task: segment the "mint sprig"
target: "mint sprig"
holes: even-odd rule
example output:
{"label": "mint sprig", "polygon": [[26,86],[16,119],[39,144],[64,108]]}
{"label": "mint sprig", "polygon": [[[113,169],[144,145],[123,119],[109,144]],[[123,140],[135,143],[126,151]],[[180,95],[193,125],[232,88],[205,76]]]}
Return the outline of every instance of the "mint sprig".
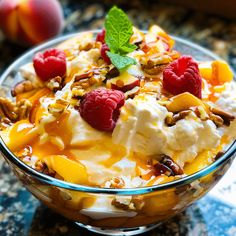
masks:
{"label": "mint sprig", "polygon": [[111,60],[112,64],[120,70],[124,70],[126,68],[131,65],[136,64],[136,60],[125,55],[129,54],[128,53],[132,52],[137,48],[136,45],[130,44],[129,42],[131,37],[133,33],[132,24],[127,15],[120,9],[115,6],[108,12],[108,13],[106,17],[105,24],[106,35],[105,36],[105,41],[108,46],[110,50],[107,54]]}

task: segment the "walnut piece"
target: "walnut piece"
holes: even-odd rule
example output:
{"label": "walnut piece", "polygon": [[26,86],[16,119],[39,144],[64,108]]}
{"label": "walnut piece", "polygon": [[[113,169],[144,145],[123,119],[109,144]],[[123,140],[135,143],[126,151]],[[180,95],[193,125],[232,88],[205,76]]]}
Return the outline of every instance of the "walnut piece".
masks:
{"label": "walnut piece", "polygon": [[35,87],[32,82],[33,81],[27,80],[23,80],[25,81],[22,81],[16,84],[11,91],[11,95],[14,97],[19,94],[31,91],[36,88]]}
{"label": "walnut piece", "polygon": [[218,108],[211,107],[210,110],[213,114],[222,118],[223,120],[224,125],[225,125],[229,126],[231,121],[233,121],[235,118],[236,117],[231,114]]}

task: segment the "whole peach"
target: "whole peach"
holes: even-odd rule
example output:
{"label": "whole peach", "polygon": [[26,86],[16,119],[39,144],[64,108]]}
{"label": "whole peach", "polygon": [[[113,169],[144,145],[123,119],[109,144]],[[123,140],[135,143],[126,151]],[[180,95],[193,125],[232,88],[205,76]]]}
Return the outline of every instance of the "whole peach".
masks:
{"label": "whole peach", "polygon": [[60,33],[63,27],[64,21],[62,10],[61,6],[57,0],[0,0],[0,27],[8,39],[21,44],[30,45],[37,44],[50,38]]}

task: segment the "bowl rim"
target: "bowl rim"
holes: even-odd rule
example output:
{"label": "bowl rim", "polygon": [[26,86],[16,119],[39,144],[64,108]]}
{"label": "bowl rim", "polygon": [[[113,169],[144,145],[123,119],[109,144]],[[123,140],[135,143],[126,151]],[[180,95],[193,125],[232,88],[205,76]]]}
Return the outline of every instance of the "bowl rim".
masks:
{"label": "bowl rim", "polygon": [[[9,149],[6,145],[0,136],[0,151],[7,160],[28,175],[31,176],[44,183],[65,189],[84,192],[96,194],[102,194],[129,195],[133,195],[144,194],[156,191],[165,190],[170,188],[174,188],[182,186],[188,184],[213,172],[217,169],[222,165],[235,154],[236,150],[236,140],[231,144],[223,155],[217,160],[210,165],[193,174],[184,177],[180,179],[169,182],[163,184],[145,187],[117,189],[94,187],[79,184],[75,184],[57,179],[39,172],[29,166],[16,157]],[[0,87],[2,82],[6,79],[8,75],[21,61],[39,51],[73,37],[82,33],[90,32],[95,34],[99,32],[99,30],[91,30],[87,31],[80,31],[76,33],[68,34],[55,38],[44,43],[38,46],[32,48],[16,59],[3,73],[0,78]],[[200,51],[213,59],[220,59],[220,57],[216,55],[211,51],[188,40],[170,35],[175,41]]]}

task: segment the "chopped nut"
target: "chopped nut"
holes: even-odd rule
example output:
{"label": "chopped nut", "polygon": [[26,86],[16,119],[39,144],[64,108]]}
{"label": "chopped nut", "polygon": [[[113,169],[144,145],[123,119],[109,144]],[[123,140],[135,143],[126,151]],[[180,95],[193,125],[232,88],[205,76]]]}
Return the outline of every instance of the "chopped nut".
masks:
{"label": "chopped nut", "polygon": [[31,157],[32,155],[32,147],[28,145],[26,147],[21,150],[17,152],[17,156],[20,158]]}
{"label": "chopped nut", "polygon": [[229,126],[231,121],[233,121],[235,118],[235,116],[234,116],[229,113],[218,108],[211,107],[210,110],[214,115],[220,116],[223,120],[224,121],[223,123],[228,126]]}
{"label": "chopped nut", "polygon": [[125,91],[125,95],[126,99],[130,98],[134,98],[136,94],[137,95],[139,93],[140,89],[141,88],[137,86],[132,89],[126,92]]}
{"label": "chopped nut", "polygon": [[58,76],[57,77],[50,79],[51,80],[47,83],[47,87],[54,92],[58,91],[58,90],[62,89],[62,84],[63,80],[62,77]]}
{"label": "chopped nut", "polygon": [[162,163],[168,167],[173,171],[174,175],[182,175],[183,173],[183,171],[181,167],[176,163],[174,161],[172,158],[166,155],[163,155],[163,157],[161,161]]}
{"label": "chopped nut", "polygon": [[159,163],[157,163],[153,166],[154,168],[154,173],[157,177],[158,176],[163,174],[169,176],[173,176],[174,174],[172,170],[167,166],[163,164],[158,162]]}
{"label": "chopped nut", "polygon": [[18,108],[18,120],[27,119],[25,118],[29,117],[29,114],[32,106],[31,102],[25,99],[20,101],[16,104]]}
{"label": "chopped nut", "polygon": [[0,117],[0,130],[3,130],[12,125],[12,122],[6,117]]}
{"label": "chopped nut", "polygon": [[[183,110],[185,111],[180,111],[180,112],[174,115],[173,115],[174,114],[169,112],[168,114],[167,112],[167,115],[165,119],[165,123],[169,126],[175,125],[177,121],[178,121],[185,118],[186,116],[190,115],[192,111],[190,110]],[[171,114],[169,116],[169,113]],[[172,114],[172,116],[171,115]]]}
{"label": "chopped nut", "polygon": [[22,81],[16,84],[12,90],[11,91],[11,95],[14,97],[19,94],[23,93],[28,92],[34,89],[35,87],[32,82],[33,81],[25,80],[23,81]]}
{"label": "chopped nut", "polygon": [[35,164],[34,169],[39,172],[44,172],[44,171],[47,167],[45,163],[44,163],[40,160],[38,160]]}
{"label": "chopped nut", "polygon": [[2,118],[5,117],[9,119],[10,121],[15,122],[17,120],[18,116],[17,111],[18,113],[18,109],[15,103],[13,103],[10,99],[2,97],[0,97],[0,115]]}
{"label": "chopped nut", "polygon": [[90,87],[89,81],[87,81],[82,83],[81,82],[81,87],[84,89],[86,89]]}
{"label": "chopped nut", "polygon": [[130,196],[119,196],[115,197],[112,201],[111,204],[116,207],[123,210],[135,210],[135,209],[134,205],[132,201],[132,197]]}
{"label": "chopped nut", "polygon": [[75,98],[79,99],[83,97],[82,96],[85,94],[85,90],[79,87],[74,87],[72,90],[72,97]]}
{"label": "chopped nut", "polygon": [[151,75],[155,75],[159,74],[163,71],[166,66],[167,65],[157,65],[155,66],[151,67],[153,68],[147,68],[144,66],[142,66],[142,68],[147,74]]}
{"label": "chopped nut", "polygon": [[48,109],[49,112],[55,116],[57,116],[62,113],[63,113],[66,108],[69,104],[66,100],[61,99],[57,99],[56,102],[56,103],[49,104]]}
{"label": "chopped nut", "polygon": [[125,183],[123,179],[119,177],[115,177],[110,180],[106,181],[105,186],[107,188],[117,188],[119,189],[124,187],[125,185]]}
{"label": "chopped nut", "polygon": [[92,72],[94,71],[90,71],[79,75],[75,75],[74,80],[76,82],[81,81],[79,80],[86,79],[92,77],[94,73]]}
{"label": "chopped nut", "polygon": [[150,58],[147,62],[148,63],[144,66],[148,69],[153,68],[155,66],[160,65],[164,65],[168,64],[174,60],[168,55],[164,55],[159,57],[154,58]]}
{"label": "chopped nut", "polygon": [[224,120],[219,116],[214,114],[210,114],[209,117],[215,124],[218,128],[219,127],[223,125],[224,124]]}
{"label": "chopped nut", "polygon": [[132,201],[136,210],[142,210],[143,206],[144,208],[145,202],[143,196],[133,196],[132,199]]}
{"label": "chopped nut", "polygon": [[[200,116],[198,117],[202,120],[206,120],[210,117],[209,116],[206,111],[202,106],[200,106],[196,108],[195,114],[198,116]],[[197,112],[198,114],[196,114]]]}
{"label": "chopped nut", "polygon": [[79,50],[82,51],[83,50],[84,51],[88,51],[94,47],[94,44],[91,42],[87,41],[87,42],[79,44]]}
{"label": "chopped nut", "polygon": [[172,112],[168,112],[165,119],[165,125],[166,123],[169,127],[170,126],[174,124],[173,119],[173,113]]}

